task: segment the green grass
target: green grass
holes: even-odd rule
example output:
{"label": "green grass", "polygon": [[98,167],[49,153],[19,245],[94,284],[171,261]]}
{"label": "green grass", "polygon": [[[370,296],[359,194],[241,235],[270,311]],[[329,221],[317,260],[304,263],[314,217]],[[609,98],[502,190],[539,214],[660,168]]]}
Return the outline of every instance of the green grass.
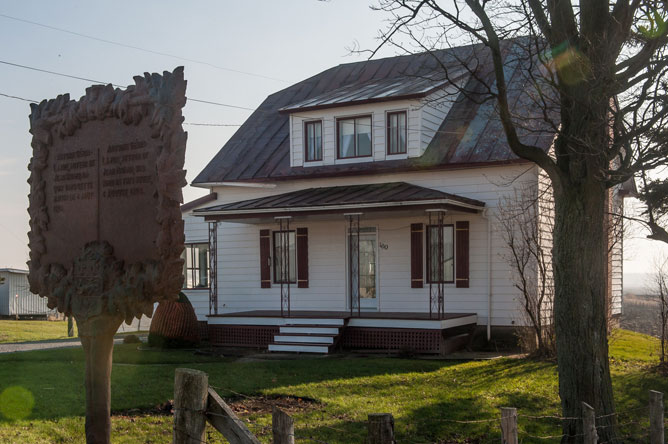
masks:
{"label": "green grass", "polygon": [[[353,357],[346,356],[277,361],[245,362],[196,355],[185,351],[137,351],[136,344],[116,346],[112,379],[113,443],[171,443],[172,417],[142,412],[172,398],[174,370],[179,367],[197,368],[208,373],[210,383],[227,400],[242,399],[236,393],[252,396],[288,395],[316,400],[311,409],[295,411],[296,434],[331,443],[364,442],[367,413],[388,412],[394,415],[397,440],[407,442],[465,442],[468,438],[485,442],[499,438],[498,422],[465,424],[445,420],[495,419],[501,406],[517,406],[520,415],[559,415],[558,385],[555,365],[549,362],[506,359],[472,362]],[[83,354],[79,348],[0,355],[0,442],[21,443],[84,442]],[[657,340],[621,330],[615,334],[611,343],[613,382],[619,412],[646,405],[648,389],[668,391],[668,381],[652,370],[656,360]],[[548,418],[538,420],[520,416],[519,425],[523,442],[534,442],[527,435],[560,435],[559,423]],[[271,423],[270,414],[249,410],[240,415],[255,424],[252,428],[263,442],[271,442],[270,432],[263,428]],[[635,411],[619,419],[621,423],[641,420],[643,412]],[[625,428],[626,442],[632,442],[644,431]],[[209,429],[209,442],[224,442],[218,434]]]}
{"label": "green grass", "polygon": [[61,321],[6,320],[0,320],[0,343],[9,343],[48,340],[67,339],[67,321]]}

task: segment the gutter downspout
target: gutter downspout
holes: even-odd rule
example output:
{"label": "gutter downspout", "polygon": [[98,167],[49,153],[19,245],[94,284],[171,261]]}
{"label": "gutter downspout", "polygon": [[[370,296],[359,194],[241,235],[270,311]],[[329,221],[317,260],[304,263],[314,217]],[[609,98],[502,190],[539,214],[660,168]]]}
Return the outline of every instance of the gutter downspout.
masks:
{"label": "gutter downspout", "polygon": [[488,295],[487,300],[487,308],[488,312],[487,321],[487,340],[491,341],[491,323],[492,301],[492,249],[491,236],[492,230],[489,212],[489,208],[485,208],[482,213],[482,217],[486,220],[487,224],[487,288]]}

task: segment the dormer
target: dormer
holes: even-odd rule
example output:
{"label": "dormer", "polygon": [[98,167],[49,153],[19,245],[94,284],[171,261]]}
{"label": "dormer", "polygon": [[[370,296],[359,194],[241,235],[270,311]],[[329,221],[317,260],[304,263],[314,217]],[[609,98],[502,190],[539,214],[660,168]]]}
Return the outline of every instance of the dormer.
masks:
{"label": "dormer", "polygon": [[290,167],[306,167],[397,160],[421,157],[447,115],[457,96],[457,90],[468,78],[467,73],[463,71],[450,73],[452,81],[438,80],[428,77],[411,77],[405,76],[359,83],[350,84],[281,108],[280,113],[289,114],[290,130]]}

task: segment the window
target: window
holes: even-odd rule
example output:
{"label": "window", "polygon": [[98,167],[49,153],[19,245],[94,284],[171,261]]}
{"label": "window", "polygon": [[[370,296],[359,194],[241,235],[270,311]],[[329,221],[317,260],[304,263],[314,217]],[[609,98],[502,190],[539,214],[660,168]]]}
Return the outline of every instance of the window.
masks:
{"label": "window", "polygon": [[184,252],[182,256],[184,260],[184,289],[190,289],[209,288],[209,246],[206,242],[201,244],[186,244]]}
{"label": "window", "polygon": [[322,121],[310,121],[304,123],[305,143],[305,161],[322,161]]}
{"label": "window", "polygon": [[[428,282],[436,283],[440,282],[449,283],[454,283],[454,229],[453,225],[433,225],[428,226],[427,237],[427,254]],[[441,230],[443,238],[443,265],[442,276],[439,276],[439,258],[438,243],[439,229]]]}
{"label": "window", "polygon": [[337,120],[337,135],[338,159],[361,157],[367,157],[372,155],[372,137],[371,133],[372,129],[371,125],[372,121],[371,116],[363,116],[359,117],[342,119]]}
{"label": "window", "polygon": [[[274,269],[274,283],[296,283],[296,270],[297,266],[296,241],[295,231],[276,231],[273,233],[274,257],[273,261]],[[289,267],[283,267],[286,260],[288,263]]]}
{"label": "window", "polygon": [[407,151],[407,115],[406,111],[402,111],[398,112],[393,112],[387,113],[387,155],[400,154],[405,154]]}

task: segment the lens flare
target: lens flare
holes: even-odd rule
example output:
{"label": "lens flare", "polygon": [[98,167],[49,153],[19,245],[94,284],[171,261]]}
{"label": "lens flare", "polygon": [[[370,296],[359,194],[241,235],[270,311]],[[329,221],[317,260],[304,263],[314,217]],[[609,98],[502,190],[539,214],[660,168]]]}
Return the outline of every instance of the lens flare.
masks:
{"label": "lens flare", "polygon": [[0,415],[1,415],[10,420],[19,420],[27,418],[31,413],[34,406],[34,397],[31,392],[24,388],[19,386],[13,386],[7,388],[0,393]]}

